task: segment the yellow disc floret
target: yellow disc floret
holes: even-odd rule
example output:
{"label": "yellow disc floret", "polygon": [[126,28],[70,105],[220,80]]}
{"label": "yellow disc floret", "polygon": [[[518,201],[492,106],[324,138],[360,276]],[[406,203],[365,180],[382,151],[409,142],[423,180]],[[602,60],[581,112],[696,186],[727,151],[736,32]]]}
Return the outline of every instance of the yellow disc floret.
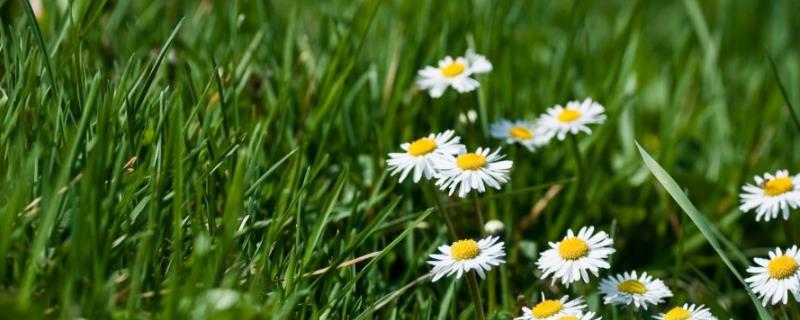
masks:
{"label": "yellow disc floret", "polygon": [[765,194],[769,196],[777,196],[795,189],[791,178],[787,177],[779,177],[767,181],[763,183],[763,189]]}
{"label": "yellow disc floret", "polygon": [[561,122],[570,122],[574,121],[580,117],[581,116],[581,112],[575,109],[571,108],[565,108],[557,117],[557,119]]}
{"label": "yellow disc floret", "polygon": [[512,137],[522,140],[528,140],[532,138],[533,138],[533,133],[525,127],[521,127],[517,126],[518,127],[512,127],[509,131],[509,135]]}
{"label": "yellow disc floret", "polygon": [[559,254],[563,259],[568,260],[575,260],[583,257],[587,255],[589,249],[588,245],[585,241],[581,239],[576,237],[572,237],[564,240],[559,243],[558,250]]}
{"label": "yellow disc floret", "polygon": [[483,155],[475,153],[466,153],[457,157],[456,161],[459,168],[463,170],[476,170],[482,168],[486,163],[486,159]]}
{"label": "yellow disc floret", "polygon": [[421,138],[411,143],[408,148],[408,153],[414,156],[422,156],[427,154],[431,152],[436,149],[437,145],[435,140],[430,138]]}
{"label": "yellow disc floret", "polygon": [[617,287],[619,291],[630,294],[643,294],[647,292],[647,290],[644,284],[634,279],[630,279],[620,282]]}
{"label": "yellow disc floret", "polygon": [[666,320],[685,320],[689,319],[692,315],[690,311],[682,307],[674,307],[664,315],[663,319]]}
{"label": "yellow disc floret", "polygon": [[545,318],[553,315],[557,313],[562,310],[562,303],[558,300],[544,300],[536,305],[532,310],[533,315],[537,318]]}
{"label": "yellow disc floret", "polygon": [[480,249],[476,241],[467,239],[469,240],[463,240],[457,241],[451,245],[451,257],[457,261],[471,259],[476,257],[480,253]]}
{"label": "yellow disc floret", "polygon": [[450,78],[457,76],[465,71],[466,68],[464,64],[455,61],[451,63],[450,64],[440,68],[441,71],[444,76]]}
{"label": "yellow disc floret", "polygon": [[770,277],[776,279],[783,279],[791,276],[795,274],[798,268],[797,261],[793,257],[782,255],[771,260],[767,267],[767,271]]}

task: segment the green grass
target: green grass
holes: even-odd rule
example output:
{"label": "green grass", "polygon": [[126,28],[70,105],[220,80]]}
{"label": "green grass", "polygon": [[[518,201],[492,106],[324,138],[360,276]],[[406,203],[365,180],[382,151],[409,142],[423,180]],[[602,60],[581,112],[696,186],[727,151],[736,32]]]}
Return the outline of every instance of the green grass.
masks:
{"label": "green grass", "polygon": [[[161,319],[335,319],[406,318],[473,319],[475,312],[465,280],[428,281],[427,256],[450,237],[425,186],[389,177],[384,160],[403,143],[429,133],[453,128],[470,148],[502,145],[488,136],[488,126],[498,119],[532,118],[554,105],[590,96],[604,105],[609,119],[578,139],[584,170],[578,175],[569,141],[555,142],[533,154],[520,147],[504,146],[514,163],[510,184],[481,196],[484,216],[504,221],[507,263],[479,285],[489,319],[509,319],[541,293],[581,295],[606,319],[627,319],[626,310],[603,305],[594,282],[565,288],[540,279],[534,263],[540,251],[570,228],[593,225],[615,236],[611,273],[640,269],[663,279],[675,294],[668,304],[703,303],[718,317],[800,319],[799,303],[758,311],[739,278],[753,258],[779,246],[798,244],[798,218],[761,223],[738,209],[738,189],[754,175],[783,168],[800,172],[800,35],[799,4],[794,1],[483,1],[164,1],[98,0],[44,1],[42,17],[20,0],[0,0],[0,258],[0,313],[14,318]],[[435,101],[414,86],[417,70],[447,55],[459,55],[472,46],[495,65],[476,92],[460,95],[451,90]],[[472,201],[449,198],[443,202],[462,236],[480,235]],[[470,109],[479,114],[475,123],[458,121]],[[648,313],[664,312],[665,304]]]}

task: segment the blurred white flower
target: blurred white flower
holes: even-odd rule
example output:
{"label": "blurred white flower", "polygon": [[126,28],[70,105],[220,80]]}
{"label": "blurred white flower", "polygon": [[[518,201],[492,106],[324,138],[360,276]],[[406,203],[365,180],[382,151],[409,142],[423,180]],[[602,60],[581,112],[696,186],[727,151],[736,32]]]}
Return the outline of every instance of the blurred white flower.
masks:
{"label": "blurred white flower", "polygon": [[536,149],[549,143],[550,139],[543,130],[539,128],[533,123],[521,120],[515,121],[501,120],[492,124],[490,130],[490,135],[494,138],[503,140],[509,144],[518,143],[526,148],[530,151],[535,151]]}
{"label": "blurred white flower", "polygon": [[540,125],[549,137],[555,137],[560,140],[564,140],[568,134],[576,135],[581,132],[591,133],[591,129],[587,125],[603,123],[606,119],[603,106],[587,97],[583,102],[573,101],[568,102],[565,108],[560,105],[549,108],[545,114],[541,116],[538,125]]}
{"label": "blurred white flower", "polygon": [[428,90],[430,96],[434,98],[440,97],[448,87],[452,87],[461,94],[475,90],[479,86],[479,82],[470,76],[474,74],[486,73],[492,70],[492,65],[484,56],[475,54],[471,48],[467,52],[465,57],[457,57],[454,59],[448,56],[438,62],[438,67],[428,66],[418,72],[420,78],[417,82],[421,89]]}
{"label": "blurred white flower", "polygon": [[487,234],[491,234],[493,235],[501,233],[504,229],[504,223],[499,220],[494,219],[487,222],[486,222],[484,226],[484,230]]}

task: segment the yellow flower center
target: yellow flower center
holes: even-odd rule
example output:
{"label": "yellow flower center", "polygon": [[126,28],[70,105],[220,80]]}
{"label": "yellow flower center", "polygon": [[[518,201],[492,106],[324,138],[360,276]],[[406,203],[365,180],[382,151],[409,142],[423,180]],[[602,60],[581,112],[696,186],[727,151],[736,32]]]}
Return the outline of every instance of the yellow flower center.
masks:
{"label": "yellow flower center", "polygon": [[684,308],[680,307],[674,307],[664,315],[663,320],[685,320],[689,319],[692,315],[690,311]]}
{"label": "yellow flower center", "polygon": [[463,170],[476,170],[482,168],[486,163],[486,158],[482,155],[475,153],[466,153],[457,157],[456,161],[459,168]]}
{"label": "yellow flower center", "polygon": [[776,279],[783,279],[794,275],[798,268],[797,262],[794,258],[784,255],[771,259],[767,267],[767,271],[770,277]]}
{"label": "yellow flower center", "polygon": [[572,237],[561,241],[558,247],[559,254],[563,259],[568,260],[575,260],[583,257],[587,255],[589,248],[586,242],[581,239],[576,237]]}
{"label": "yellow flower center", "polygon": [[528,140],[532,138],[533,136],[532,132],[526,128],[517,126],[518,127],[512,127],[509,131],[509,135],[515,138],[522,140]]}
{"label": "yellow flower center", "polygon": [[574,121],[580,117],[581,116],[581,112],[575,109],[571,108],[565,108],[557,117],[557,119],[561,122],[570,122]]}
{"label": "yellow flower center", "polygon": [[444,76],[450,78],[457,76],[465,71],[465,65],[461,63],[457,62],[453,61],[455,62],[452,62],[448,65],[440,68],[441,71]]}
{"label": "yellow flower center", "polygon": [[558,300],[544,300],[536,305],[532,310],[533,315],[537,318],[545,318],[553,315],[557,313],[562,310],[562,303]]}
{"label": "yellow flower center", "polygon": [[421,138],[411,143],[408,149],[408,153],[414,156],[422,156],[427,154],[431,152],[436,149],[437,145],[434,139],[426,138]]}
{"label": "yellow flower center", "polygon": [[644,284],[638,281],[633,279],[629,279],[621,282],[618,285],[618,290],[625,293],[632,294],[644,294],[647,290]]}
{"label": "yellow flower center", "polygon": [[767,181],[763,183],[763,189],[765,194],[771,196],[776,196],[790,191],[794,188],[793,183],[791,178],[787,177],[779,177]]}
{"label": "yellow flower center", "polygon": [[457,261],[475,258],[480,252],[477,242],[473,240],[461,240],[457,241],[451,245],[451,257]]}

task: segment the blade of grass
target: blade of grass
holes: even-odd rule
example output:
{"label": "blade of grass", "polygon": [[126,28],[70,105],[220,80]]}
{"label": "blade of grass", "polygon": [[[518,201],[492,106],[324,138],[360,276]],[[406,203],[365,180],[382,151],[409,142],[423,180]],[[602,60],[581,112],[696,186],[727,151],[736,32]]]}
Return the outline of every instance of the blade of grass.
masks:
{"label": "blade of grass", "polygon": [[750,289],[742,276],[733,264],[713,232],[713,228],[703,215],[692,203],[677,183],[637,142],[637,146],[645,165],[670,195],[698,228],[725,264],[740,282],[747,292],[756,308],[761,319],[773,319],[762,305],[759,300]]}
{"label": "blade of grass", "polygon": [[787,107],[798,130],[800,130],[800,117],[791,102],[791,100],[781,79],[773,58],[771,55],[767,55],[768,60],[770,64],[771,70],[774,78],[780,90],[786,106]]}

